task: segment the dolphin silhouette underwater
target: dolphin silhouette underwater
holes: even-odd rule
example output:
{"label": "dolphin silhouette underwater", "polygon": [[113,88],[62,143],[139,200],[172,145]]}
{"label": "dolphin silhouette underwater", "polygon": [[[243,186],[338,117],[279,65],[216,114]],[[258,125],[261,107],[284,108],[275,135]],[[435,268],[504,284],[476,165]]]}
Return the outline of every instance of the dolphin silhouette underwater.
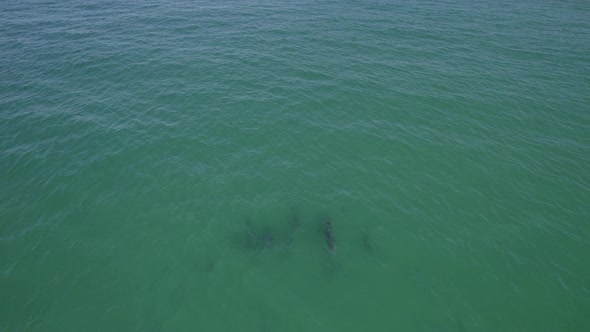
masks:
{"label": "dolphin silhouette underwater", "polygon": [[324,234],[326,241],[327,242],[329,251],[333,254],[335,246],[334,243],[334,236],[331,218],[328,217],[324,225]]}

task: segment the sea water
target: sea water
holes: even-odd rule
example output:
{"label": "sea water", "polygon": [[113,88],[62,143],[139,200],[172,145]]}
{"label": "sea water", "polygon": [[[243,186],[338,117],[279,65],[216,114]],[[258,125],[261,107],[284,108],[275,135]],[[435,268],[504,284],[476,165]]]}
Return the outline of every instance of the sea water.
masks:
{"label": "sea water", "polygon": [[586,1],[449,1],[312,1],[183,1],[63,1],[3,0],[0,7],[0,331],[589,331],[590,323],[590,4]]}

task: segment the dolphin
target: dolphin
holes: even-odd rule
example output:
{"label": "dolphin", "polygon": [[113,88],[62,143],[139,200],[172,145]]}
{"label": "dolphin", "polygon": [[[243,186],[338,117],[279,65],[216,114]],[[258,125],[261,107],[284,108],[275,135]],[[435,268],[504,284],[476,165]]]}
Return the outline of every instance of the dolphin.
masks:
{"label": "dolphin", "polygon": [[329,250],[333,253],[334,251],[334,236],[333,232],[332,221],[330,217],[328,217],[324,225],[324,233],[326,241],[328,245]]}

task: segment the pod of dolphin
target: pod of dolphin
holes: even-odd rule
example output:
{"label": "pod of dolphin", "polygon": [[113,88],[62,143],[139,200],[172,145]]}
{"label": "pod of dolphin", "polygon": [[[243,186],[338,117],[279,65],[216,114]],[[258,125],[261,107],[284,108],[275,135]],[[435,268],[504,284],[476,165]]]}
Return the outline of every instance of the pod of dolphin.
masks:
{"label": "pod of dolphin", "polygon": [[[243,231],[239,233],[236,239],[238,243],[243,249],[256,251],[260,251],[280,247],[290,249],[294,244],[296,235],[302,226],[301,217],[298,209],[292,207],[290,216],[287,223],[282,227],[286,227],[285,231],[286,237],[279,237],[277,232],[268,226],[263,226],[255,224],[249,217],[246,217],[243,224]],[[331,217],[328,216],[321,219],[321,227],[323,238],[325,242],[325,246],[331,254],[335,252],[335,244],[334,223]]]}

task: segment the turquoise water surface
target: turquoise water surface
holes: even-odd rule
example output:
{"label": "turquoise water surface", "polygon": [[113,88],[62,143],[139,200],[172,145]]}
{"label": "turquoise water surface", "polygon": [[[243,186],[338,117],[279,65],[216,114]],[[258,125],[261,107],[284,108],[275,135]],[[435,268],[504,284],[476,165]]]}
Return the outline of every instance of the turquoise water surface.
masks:
{"label": "turquoise water surface", "polygon": [[[3,0],[0,7],[0,331],[590,331],[590,3],[586,1],[477,1],[455,0],[429,1],[246,1],[99,1]],[[325,234],[330,219],[333,233]]]}

